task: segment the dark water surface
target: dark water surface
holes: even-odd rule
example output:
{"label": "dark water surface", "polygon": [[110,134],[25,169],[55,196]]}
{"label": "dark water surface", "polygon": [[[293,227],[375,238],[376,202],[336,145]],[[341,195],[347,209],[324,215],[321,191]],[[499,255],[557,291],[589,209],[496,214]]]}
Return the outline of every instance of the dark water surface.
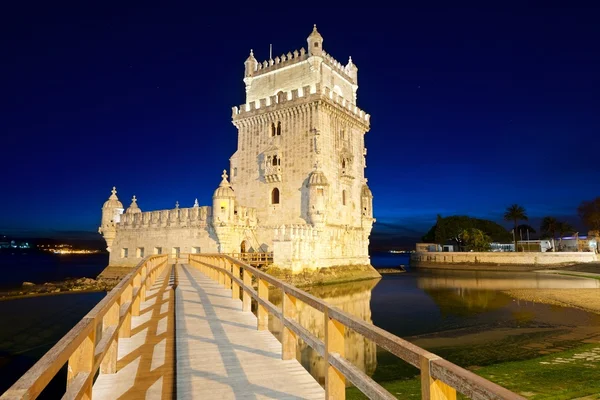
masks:
{"label": "dark water surface", "polygon": [[[61,338],[90,310],[104,297],[106,293],[94,293],[72,294],[67,294],[0,301],[0,393],[4,392]],[[2,271],[0,287],[6,289],[20,286],[24,281],[39,283],[61,280],[70,277],[89,277],[94,278],[108,265],[108,256],[104,254],[76,255],[59,255],[40,253],[13,254],[9,253],[0,253],[0,267]],[[63,393],[66,382],[66,369],[63,369],[41,398],[56,398],[56,393]]]}
{"label": "dark water surface", "polygon": [[27,252],[18,253],[0,252],[0,268],[3,272],[0,276],[0,289],[4,289],[18,287],[25,281],[36,283],[63,280],[67,278],[75,278],[86,277],[95,278],[108,264],[108,253],[60,255],[49,253]]}
{"label": "dark water surface", "polygon": [[[440,355],[464,367],[490,365],[498,362],[526,359],[578,345],[586,341],[600,338],[600,316],[575,309],[518,301],[501,292],[511,288],[554,288],[599,287],[600,280],[532,273],[459,271],[415,271],[410,269],[403,275],[385,275],[382,279],[311,288],[310,292],[331,304]],[[49,296],[0,302],[0,394],[30,367],[103,297],[104,293]],[[8,268],[7,278],[0,285],[15,286],[24,281],[42,282],[70,277],[95,277],[107,264],[107,255],[68,256],[30,255],[20,258],[0,256],[0,268]],[[358,334],[349,331],[346,335],[346,357],[376,380],[399,379],[405,371],[397,365],[398,361]],[[322,314],[298,302],[300,322],[322,339],[324,330]],[[319,381],[324,382],[324,361],[306,345],[300,344],[301,361]],[[394,267],[408,264],[408,255],[380,254],[372,257],[375,267]],[[54,382],[54,394],[65,389],[65,371]],[[269,328],[276,333],[280,328],[276,320],[271,319]],[[272,301],[278,304],[277,293],[271,293]]]}

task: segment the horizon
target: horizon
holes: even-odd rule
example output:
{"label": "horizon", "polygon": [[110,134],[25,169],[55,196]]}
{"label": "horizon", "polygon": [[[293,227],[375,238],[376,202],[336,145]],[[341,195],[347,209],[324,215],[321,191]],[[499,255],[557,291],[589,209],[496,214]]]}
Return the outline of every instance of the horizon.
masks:
{"label": "horizon", "polygon": [[283,16],[294,15],[292,6],[274,11],[206,9],[198,5],[162,8],[147,2],[144,6],[122,5],[116,10],[105,4],[90,10],[88,5],[43,5],[31,11],[23,4],[11,4],[12,15],[0,40],[10,62],[0,66],[4,79],[6,116],[0,124],[8,152],[4,165],[15,166],[5,178],[10,195],[0,197],[0,232],[97,232],[102,206],[114,185],[125,208],[135,193],[142,211],[192,205],[195,198],[207,205],[236,146],[236,131],[231,122],[231,107],[244,103],[243,64],[251,48],[260,61],[268,58],[269,44],[273,45],[273,56],[303,47],[315,22],[324,38],[324,49],[344,64],[350,55],[359,68],[358,106],[372,116],[372,129],[364,136],[368,150],[366,176],[374,196],[374,227],[372,239],[380,235],[401,240],[420,239],[435,222],[436,216],[465,215],[492,220],[506,227],[512,224],[501,219],[506,207],[515,202],[524,206],[536,230],[542,217],[551,215],[584,230],[575,210],[581,201],[594,199],[600,194],[594,140],[600,130],[598,107],[600,55],[591,51],[598,28],[589,9],[564,7],[445,7],[399,7],[381,16],[376,10],[363,10],[362,23],[347,29],[346,22],[355,12],[326,7],[310,21],[292,17],[275,31],[249,30],[246,20],[262,27]]}

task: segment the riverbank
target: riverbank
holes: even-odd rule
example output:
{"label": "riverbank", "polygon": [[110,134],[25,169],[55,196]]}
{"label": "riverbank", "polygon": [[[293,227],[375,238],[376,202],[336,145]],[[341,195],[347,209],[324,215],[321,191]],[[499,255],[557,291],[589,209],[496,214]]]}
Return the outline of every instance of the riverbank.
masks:
{"label": "riverbank", "polygon": [[583,264],[594,264],[598,262],[597,254],[589,252],[512,252],[417,252],[410,255],[411,266],[419,268],[479,270],[498,271],[530,271],[543,268],[567,268],[571,266]]}
{"label": "riverbank", "polygon": [[527,301],[567,307],[572,307],[600,314],[600,289],[511,289],[503,292],[521,301]]}
{"label": "riverbank", "polygon": [[48,282],[41,284],[35,284],[31,282],[24,282],[20,287],[11,289],[0,291],[0,301],[39,296],[44,296],[73,293],[109,292],[120,280],[101,278],[96,279],[90,278],[73,278],[55,282]]}

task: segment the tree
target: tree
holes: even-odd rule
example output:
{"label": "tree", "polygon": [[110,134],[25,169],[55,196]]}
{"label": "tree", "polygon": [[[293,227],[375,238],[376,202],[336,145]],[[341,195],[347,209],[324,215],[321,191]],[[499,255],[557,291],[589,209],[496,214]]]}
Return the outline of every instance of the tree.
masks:
{"label": "tree", "polygon": [[439,244],[443,244],[449,241],[454,241],[460,247],[464,246],[461,236],[462,231],[475,228],[480,230],[490,237],[492,241],[504,243],[511,241],[511,236],[505,228],[498,224],[492,221],[464,216],[455,216],[443,217],[438,214],[436,223],[423,238],[423,242],[431,242]]}
{"label": "tree", "polygon": [[560,236],[559,239],[559,249],[561,248],[562,244],[562,237],[567,234],[573,233],[574,231],[573,227],[568,223],[566,222],[559,222],[557,226],[557,230]]}
{"label": "tree", "polygon": [[555,251],[554,239],[558,230],[559,222],[553,217],[547,216],[543,218],[540,228],[540,231],[546,236],[550,237],[552,241],[552,251]]}
{"label": "tree", "polygon": [[515,251],[518,251],[517,246],[517,233],[518,221],[523,220],[527,221],[528,219],[525,209],[521,206],[517,204],[512,204],[514,205],[509,206],[506,211],[504,215],[504,220],[509,221],[514,221],[514,239]]}
{"label": "tree", "polygon": [[490,237],[480,230],[475,228],[472,228],[464,230],[460,233],[461,242],[462,241],[467,251],[475,251],[479,252],[484,251],[490,251],[490,244],[491,240]]}
{"label": "tree", "polygon": [[528,233],[530,234],[534,234],[537,232],[534,228],[527,224],[521,224],[517,226],[517,234],[518,234],[520,238],[524,239],[528,237]]}
{"label": "tree", "polygon": [[591,230],[596,231],[600,231],[600,196],[590,201],[584,201],[579,205],[578,209],[578,214],[581,219],[586,226]]}

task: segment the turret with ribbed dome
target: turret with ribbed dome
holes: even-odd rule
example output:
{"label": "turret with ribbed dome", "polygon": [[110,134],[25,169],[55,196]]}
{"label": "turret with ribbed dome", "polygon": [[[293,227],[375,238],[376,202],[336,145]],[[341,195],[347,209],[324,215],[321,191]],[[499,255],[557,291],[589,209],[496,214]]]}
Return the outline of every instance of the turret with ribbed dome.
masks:
{"label": "turret with ribbed dome", "polygon": [[134,195],[132,199],[132,203],[131,204],[126,211],[126,214],[134,214],[141,213],[142,211],[137,204],[137,199],[135,195]]}
{"label": "turret with ribbed dome", "polygon": [[252,77],[257,68],[258,63],[254,56],[253,50],[251,48],[249,56],[244,63],[245,67],[245,77]]}
{"label": "turret with ribbed dome", "polygon": [[107,244],[107,249],[110,253],[110,247],[116,235],[116,229],[115,224],[119,222],[124,209],[116,194],[116,187],[113,187],[110,195],[108,199],[104,204],[102,208],[102,217],[101,224],[99,231],[103,236]]}
{"label": "turret with ribbed dome", "polygon": [[323,38],[317,29],[316,24],[315,24],[311,33],[307,39],[309,55],[314,56],[321,56],[323,52],[322,45],[323,47]]}
{"label": "turret with ribbed dome", "polygon": [[235,193],[228,180],[228,176],[226,170],[224,170],[222,176],[222,180],[219,186],[215,191],[213,195],[213,210],[214,222],[221,223],[226,223],[233,221],[233,217],[235,206]]}
{"label": "turret with ribbed dome", "polygon": [[373,196],[371,191],[366,183],[362,186],[361,193],[361,214],[364,221],[365,218],[370,219],[374,218],[373,217],[373,213],[372,202]]}
{"label": "turret with ribbed dome", "polygon": [[308,193],[308,216],[309,222],[316,226],[321,227],[325,225],[328,199],[329,183],[324,173],[321,169],[320,165],[317,161],[314,171],[310,173],[307,181]]}

